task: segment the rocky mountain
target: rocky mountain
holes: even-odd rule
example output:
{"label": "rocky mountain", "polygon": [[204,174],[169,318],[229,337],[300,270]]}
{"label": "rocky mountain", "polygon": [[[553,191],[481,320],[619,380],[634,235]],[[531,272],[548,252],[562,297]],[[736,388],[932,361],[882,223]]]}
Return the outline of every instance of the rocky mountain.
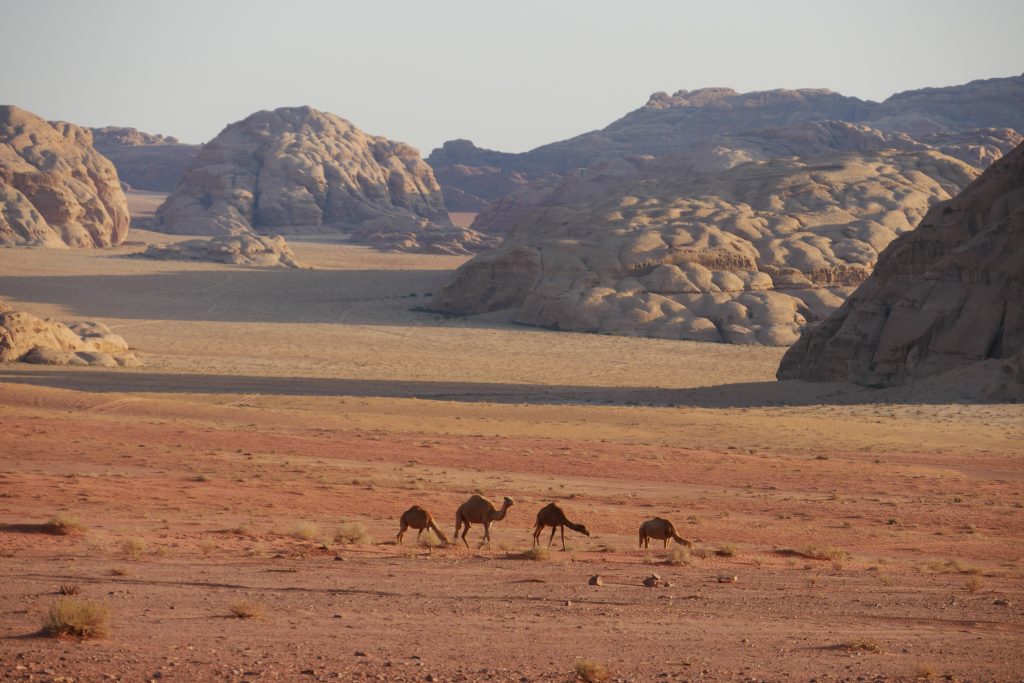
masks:
{"label": "rocky mountain", "polygon": [[1024,76],[989,79],[946,88],[931,88],[895,94],[879,104],[821,89],[781,90],[741,93],[725,87],[653,94],[645,105],[603,128],[515,155],[481,149],[466,140],[450,141],[427,158],[442,184],[446,201],[452,210],[479,210],[525,184],[606,160],[637,155],[670,156],[690,153],[694,146],[712,144],[718,138],[760,129],[786,129],[808,122],[833,121],[865,125],[889,133],[905,133],[916,137],[937,134],[951,135],[985,128],[1024,130]]}
{"label": "rocky mountain", "polygon": [[259,112],[228,126],[201,150],[176,189],[157,211],[158,229],[173,233],[203,235],[236,234],[248,232],[316,232],[327,228],[373,236],[385,233],[395,238],[376,242],[377,246],[414,251],[442,251],[465,254],[483,240],[471,230],[456,228],[449,220],[438,185],[431,170],[413,147],[381,137],[368,135],[340,117],[307,107],[293,107]]}
{"label": "rocky mountain", "polygon": [[978,174],[978,170],[955,158],[904,140],[907,151],[893,148],[882,133],[848,124],[813,125],[797,138],[800,149],[829,152],[801,159],[775,157],[774,148],[794,145],[793,137],[747,136],[732,145],[741,158],[706,169],[706,157],[639,157],[609,161],[569,173],[559,183],[516,193],[477,218],[476,225],[489,232],[509,232],[501,246],[464,264],[433,297],[432,308],[448,313],[468,315],[513,308],[516,322],[558,329],[696,340],[775,345],[793,344],[806,322],[824,319],[870,273],[879,253],[898,235],[912,228],[934,202],[952,197]]}
{"label": "rocky mountain", "polygon": [[114,164],[121,180],[133,189],[161,192],[172,192],[198,153],[200,146],[181,143],[174,137],[142,132],[134,128],[116,127],[92,128],[94,147]]}
{"label": "rocky mountain", "polygon": [[65,122],[48,122],[31,113],[10,105],[0,106],[0,245],[17,245],[59,247],[105,247],[121,243],[127,235],[129,223],[128,207],[114,166],[93,147],[91,131]]}
{"label": "rocky mountain", "polygon": [[901,384],[951,370],[959,372],[957,381],[979,381],[965,376],[965,368],[980,376],[986,398],[1024,400],[1024,172],[1024,144],[1002,158],[952,200],[935,205],[914,230],[893,241],[881,255],[873,273],[833,315],[819,325],[809,328],[785,355],[778,371],[778,379],[803,379],[817,381],[849,381],[874,387]]}

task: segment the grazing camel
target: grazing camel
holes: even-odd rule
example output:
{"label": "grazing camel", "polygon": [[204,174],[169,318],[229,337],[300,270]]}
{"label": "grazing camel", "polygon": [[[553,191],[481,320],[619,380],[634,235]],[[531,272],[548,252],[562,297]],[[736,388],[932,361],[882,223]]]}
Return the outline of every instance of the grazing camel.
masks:
{"label": "grazing camel", "polygon": [[539,545],[539,538],[545,526],[551,526],[552,530],[549,539],[548,547],[550,547],[556,530],[560,528],[561,534],[562,548],[565,552],[564,529],[567,527],[588,537],[591,535],[585,525],[572,522],[567,518],[564,512],[557,504],[552,502],[539,510],[537,514],[533,535],[534,545]]}
{"label": "grazing camel", "polygon": [[505,496],[501,509],[497,509],[493,502],[479,495],[474,495],[458,507],[456,514],[456,525],[454,535],[456,544],[459,537],[460,527],[464,526],[461,538],[468,549],[466,537],[472,523],[482,524],[484,528],[484,537],[479,547],[490,544],[489,528],[492,522],[504,520],[508,510],[515,502],[510,498]]}
{"label": "grazing camel", "polygon": [[448,545],[449,540],[446,536],[435,523],[433,517],[429,511],[415,504],[400,516],[400,530],[397,536],[397,541],[400,546],[403,542],[403,538],[408,528],[418,529],[417,542],[418,542],[424,530],[429,529],[433,531],[441,541]]}
{"label": "grazing camel", "polygon": [[659,517],[655,517],[644,522],[639,529],[639,542],[640,548],[648,548],[650,539],[663,540],[665,549],[667,547],[667,541],[671,539],[686,546],[691,547],[692,543],[684,539],[677,534],[673,525],[669,520]]}

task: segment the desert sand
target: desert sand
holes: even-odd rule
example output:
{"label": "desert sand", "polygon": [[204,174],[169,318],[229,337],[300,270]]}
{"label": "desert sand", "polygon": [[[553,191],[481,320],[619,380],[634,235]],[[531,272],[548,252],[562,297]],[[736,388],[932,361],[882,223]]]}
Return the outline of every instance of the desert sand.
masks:
{"label": "desert sand", "polygon": [[[927,401],[907,389],[873,392],[850,385],[773,381],[783,349],[568,333],[515,326],[499,316],[459,320],[417,310],[465,257],[389,254],[314,235],[289,239],[302,270],[126,258],[152,242],[185,239],[133,229],[128,244],[105,250],[0,249],[0,298],[39,316],[99,319],[125,338],[146,364],[136,369],[60,368],[7,364],[0,375],[0,680],[226,680],[573,681],[579,659],[601,662],[618,680],[1019,680],[1024,642],[1024,412],[1019,405],[957,403],[957,386],[930,387]],[[516,500],[506,519],[493,525],[491,548],[477,549],[482,528],[470,530],[470,547],[395,546],[399,515],[415,502],[425,506],[450,535],[456,506],[478,490],[494,501]],[[62,584],[109,606],[110,636],[83,642],[39,637],[41,619]],[[593,533],[588,538],[566,530],[569,550],[526,560],[536,510],[553,500]],[[693,550],[637,549],[637,526],[654,515],[670,518]],[[55,514],[74,517],[83,529],[67,535],[43,533]],[[232,606],[243,599],[263,607],[258,619],[232,619]],[[643,588],[652,572],[672,586]]]}

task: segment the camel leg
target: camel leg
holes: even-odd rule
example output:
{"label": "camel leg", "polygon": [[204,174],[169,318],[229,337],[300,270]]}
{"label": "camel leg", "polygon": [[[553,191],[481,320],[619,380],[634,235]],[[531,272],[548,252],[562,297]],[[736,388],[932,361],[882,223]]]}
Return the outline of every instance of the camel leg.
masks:
{"label": "camel leg", "polygon": [[639,534],[639,548],[643,550],[645,537],[643,532],[641,531]]}
{"label": "camel leg", "polygon": [[549,549],[553,539],[553,537],[556,531],[557,527],[553,526],[552,529],[547,546]]}
{"label": "camel leg", "polygon": [[466,539],[466,535],[467,535],[470,528],[469,522],[467,521],[464,526],[461,537],[468,550],[468,543]]}
{"label": "camel leg", "polygon": [[397,536],[397,541],[399,545],[402,545],[404,535],[408,527],[408,525],[403,518],[400,522],[400,530]]}
{"label": "camel leg", "polygon": [[663,539],[663,548],[666,549],[667,549],[667,540],[669,539]]}
{"label": "camel leg", "polygon": [[539,545],[539,537],[542,530],[542,525],[536,525],[533,530],[532,539],[533,537],[533,546]]}
{"label": "camel leg", "polygon": [[561,534],[562,550],[564,551],[566,550],[564,538],[564,530],[565,528],[563,524],[561,527]]}
{"label": "camel leg", "polygon": [[483,539],[480,545],[480,549],[486,544],[489,549],[490,547],[490,539],[489,535],[490,523],[488,520],[483,523],[484,529],[484,534]]}
{"label": "camel leg", "polygon": [[417,539],[417,544],[419,544],[423,532],[423,528],[421,528],[418,530]]}

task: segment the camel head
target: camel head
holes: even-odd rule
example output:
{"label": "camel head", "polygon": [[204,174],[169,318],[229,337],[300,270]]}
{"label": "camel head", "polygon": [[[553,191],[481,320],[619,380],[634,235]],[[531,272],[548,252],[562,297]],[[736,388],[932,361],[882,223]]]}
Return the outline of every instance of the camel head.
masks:
{"label": "camel head", "polygon": [[585,525],[580,525],[578,529],[575,529],[579,532],[588,537],[592,536],[591,535],[590,531],[587,529]]}
{"label": "camel head", "polygon": [[509,497],[505,496],[503,503],[504,507],[511,507],[514,503],[513,499]]}

